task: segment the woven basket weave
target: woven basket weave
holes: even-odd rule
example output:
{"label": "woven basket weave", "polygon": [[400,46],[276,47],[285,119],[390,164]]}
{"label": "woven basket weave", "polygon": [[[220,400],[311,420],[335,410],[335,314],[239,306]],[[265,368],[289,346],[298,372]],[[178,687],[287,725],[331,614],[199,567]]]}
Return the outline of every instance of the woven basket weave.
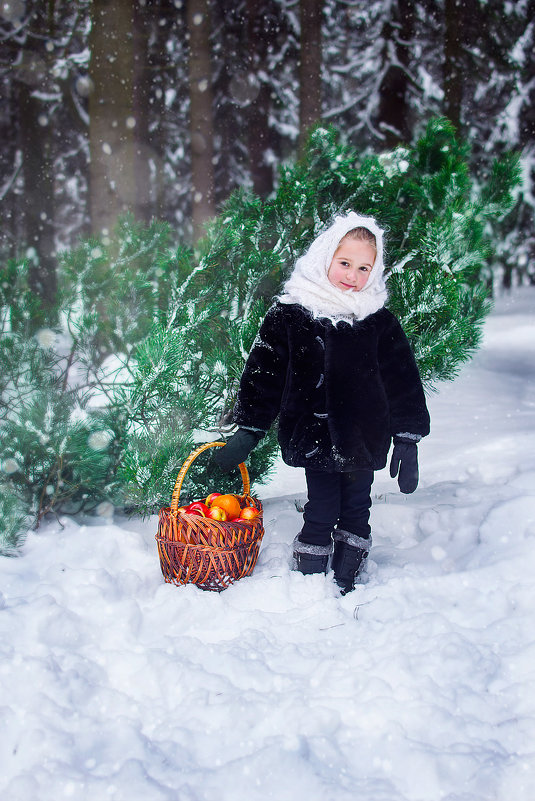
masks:
{"label": "woven basket weave", "polygon": [[243,495],[237,495],[242,504],[254,506],[261,512],[254,520],[241,522],[233,521],[227,522],[217,521],[197,515],[178,513],[180,493],[185,476],[193,461],[206,450],[213,447],[223,447],[225,442],[213,442],[199,446],[185,461],[178,475],[172,496],[171,505],[160,510],[158,531],[156,535],[161,568],[165,581],[177,585],[193,583],[204,590],[221,591],[240,578],[251,574],[258,558],[260,544],[264,533],[261,503],[249,495],[250,481],[245,463],[239,464],[243,485]]}

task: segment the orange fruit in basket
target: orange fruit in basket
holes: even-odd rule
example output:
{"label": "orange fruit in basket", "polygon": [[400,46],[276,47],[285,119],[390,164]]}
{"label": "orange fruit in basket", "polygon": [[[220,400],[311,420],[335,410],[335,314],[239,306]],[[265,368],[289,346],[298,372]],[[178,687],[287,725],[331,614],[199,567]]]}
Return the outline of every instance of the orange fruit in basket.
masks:
{"label": "orange fruit in basket", "polygon": [[222,509],[226,512],[228,521],[231,521],[240,516],[241,510],[241,506],[239,501],[235,495],[229,494],[225,494],[219,496],[212,500],[211,508],[218,507]]}

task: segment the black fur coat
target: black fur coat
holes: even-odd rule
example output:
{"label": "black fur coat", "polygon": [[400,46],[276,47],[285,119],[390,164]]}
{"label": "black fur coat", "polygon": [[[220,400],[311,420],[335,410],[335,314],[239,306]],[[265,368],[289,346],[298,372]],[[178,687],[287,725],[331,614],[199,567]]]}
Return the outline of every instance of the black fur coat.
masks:
{"label": "black fur coat", "polygon": [[343,322],[336,325],[325,319],[316,319],[301,305],[275,303],[268,311],[244,368],[234,412],[234,421],[241,426],[267,431],[279,415],[278,437],[284,461],[291,466],[312,468],[333,472],[367,469],[378,470],[385,466],[392,435],[399,433],[410,433],[424,436],[429,433],[429,417],[419,374],[410,345],[397,319],[384,308],[353,324]]}

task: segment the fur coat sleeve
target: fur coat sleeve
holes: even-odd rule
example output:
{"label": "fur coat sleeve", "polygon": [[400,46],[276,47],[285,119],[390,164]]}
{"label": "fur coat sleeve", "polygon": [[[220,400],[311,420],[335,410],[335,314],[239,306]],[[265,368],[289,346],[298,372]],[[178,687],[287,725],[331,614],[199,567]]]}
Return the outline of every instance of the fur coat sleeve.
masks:
{"label": "fur coat sleeve", "polygon": [[251,349],[241,378],[239,392],[233,414],[234,422],[249,428],[268,431],[280,411],[282,396],[287,376],[289,356],[287,334],[282,307],[276,303],[268,311]]}
{"label": "fur coat sleeve", "polygon": [[378,339],[378,347],[377,356],[381,378],[388,399],[391,434],[408,433],[417,434],[423,437],[429,434],[430,422],[423,389],[417,365],[409,342],[397,318],[391,313],[384,310],[385,324]]}

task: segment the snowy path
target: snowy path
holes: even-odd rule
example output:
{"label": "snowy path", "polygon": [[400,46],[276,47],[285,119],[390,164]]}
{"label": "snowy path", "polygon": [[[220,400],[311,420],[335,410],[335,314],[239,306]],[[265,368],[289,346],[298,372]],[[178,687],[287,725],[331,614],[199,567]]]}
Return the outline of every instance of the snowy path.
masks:
{"label": "snowy path", "polygon": [[421,487],[414,496],[401,496],[385,471],[377,475],[372,519],[375,539],[364,584],[342,599],[328,577],[304,576],[289,571],[290,544],[301,523],[293,500],[303,498],[303,475],[283,466],[260,495],[265,499],[266,535],[255,574],[220,594],[162,584],[155,547],[155,520],[83,526],[66,519],[64,530],[52,523],[27,539],[24,558],[0,561],[0,797],[8,801],[161,801],[521,801],[535,799],[535,290],[525,289],[498,303],[486,326],[484,346],[455,382],[430,399],[432,434],[420,447]]}

